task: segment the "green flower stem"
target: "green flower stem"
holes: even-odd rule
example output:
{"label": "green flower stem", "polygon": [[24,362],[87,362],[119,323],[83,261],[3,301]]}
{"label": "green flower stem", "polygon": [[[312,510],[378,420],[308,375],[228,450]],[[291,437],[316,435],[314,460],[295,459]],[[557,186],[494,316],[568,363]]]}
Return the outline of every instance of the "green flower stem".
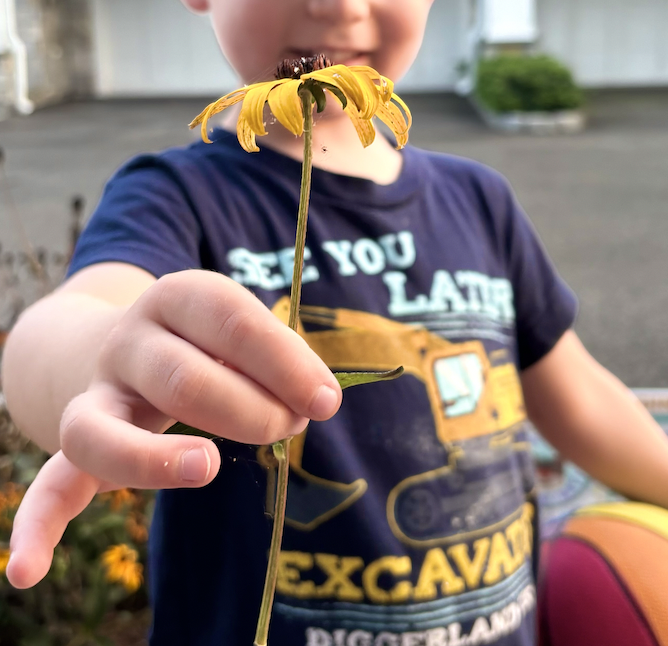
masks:
{"label": "green flower stem", "polygon": [[[284,527],[289,467],[289,451],[290,437],[272,445],[273,451],[278,463],[278,477],[272,535],[265,583],[254,644],[258,646],[266,646],[278,572],[278,564]],[[291,329],[297,330],[302,281],[304,254],[307,227],[308,207],[310,195],[312,163],[312,131],[313,127],[312,106],[313,98],[310,92],[303,90],[300,94],[304,119],[304,149],[299,208],[298,212],[293,275],[290,297],[289,319],[288,324]]]}
{"label": "green flower stem", "polygon": [[312,96],[310,92],[304,90],[300,95],[304,117],[304,130],[303,134],[304,144],[301,184],[299,208],[298,212],[293,275],[290,298],[290,305],[288,327],[297,331],[299,308],[301,296],[303,265],[307,226],[308,210],[310,195],[313,151],[312,150],[312,132],[313,128],[312,105]]}

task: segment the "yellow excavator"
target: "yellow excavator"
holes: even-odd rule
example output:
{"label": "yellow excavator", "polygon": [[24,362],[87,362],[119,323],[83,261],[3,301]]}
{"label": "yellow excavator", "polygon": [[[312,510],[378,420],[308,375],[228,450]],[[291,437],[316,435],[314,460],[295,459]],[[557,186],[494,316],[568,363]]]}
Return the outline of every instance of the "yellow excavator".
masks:
{"label": "yellow excavator", "polygon": [[[406,543],[437,544],[449,541],[449,535],[432,535],[428,526],[431,516],[434,532],[445,514],[452,516],[454,506],[464,508],[490,486],[506,491],[518,484],[508,481],[512,468],[487,469],[484,483],[474,474],[470,483],[459,472],[457,481],[460,488],[461,506],[451,490],[453,467],[458,463],[465,467],[467,446],[476,446],[478,458],[491,465],[497,458],[506,463],[509,454],[518,449],[514,434],[527,420],[516,366],[504,350],[488,354],[481,341],[452,343],[420,326],[400,323],[368,312],[308,306],[301,306],[299,332],[313,349],[333,371],[390,371],[402,365],[405,371],[423,383],[430,402],[437,438],[448,452],[449,462],[438,469],[409,477],[397,485],[389,495],[387,505],[388,521],[395,535]],[[307,431],[292,440],[290,454],[291,475],[287,525],[309,532],[350,506],[364,494],[368,485],[362,479],[349,483],[332,482],[305,471],[302,466]],[[276,303],[272,312],[282,320],[287,321],[289,303],[287,296]],[[448,502],[433,489],[439,481],[448,487]],[[489,518],[483,512],[474,524],[489,526],[489,521],[506,520]],[[454,523],[452,534],[460,538],[466,522]],[[306,331],[303,324],[313,324],[317,331]],[[423,514],[425,501],[429,502],[432,509]],[[490,454],[481,458],[480,451]]]}

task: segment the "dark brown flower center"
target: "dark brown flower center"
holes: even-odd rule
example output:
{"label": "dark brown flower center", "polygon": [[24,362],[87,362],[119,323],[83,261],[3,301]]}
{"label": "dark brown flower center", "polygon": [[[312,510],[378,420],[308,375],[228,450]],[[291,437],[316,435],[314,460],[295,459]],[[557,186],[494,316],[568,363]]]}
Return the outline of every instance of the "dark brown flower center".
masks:
{"label": "dark brown flower center", "polygon": [[275,78],[282,79],[288,78],[299,79],[301,75],[332,66],[333,64],[323,53],[308,57],[303,57],[296,59],[284,59],[277,67]]}

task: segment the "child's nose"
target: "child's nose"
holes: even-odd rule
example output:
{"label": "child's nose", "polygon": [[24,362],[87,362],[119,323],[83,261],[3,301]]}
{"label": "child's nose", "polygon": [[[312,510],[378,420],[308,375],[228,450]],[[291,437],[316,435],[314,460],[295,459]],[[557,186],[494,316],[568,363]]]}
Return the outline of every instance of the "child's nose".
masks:
{"label": "child's nose", "polygon": [[307,6],[308,10],[314,18],[321,19],[330,19],[353,22],[366,18],[369,13],[369,6],[370,0],[307,0]]}

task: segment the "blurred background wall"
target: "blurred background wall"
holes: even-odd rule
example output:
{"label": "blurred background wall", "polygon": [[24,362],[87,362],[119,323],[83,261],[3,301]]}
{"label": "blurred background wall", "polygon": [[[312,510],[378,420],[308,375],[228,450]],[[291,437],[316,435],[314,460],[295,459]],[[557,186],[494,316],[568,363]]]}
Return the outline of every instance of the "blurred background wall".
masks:
{"label": "blurred background wall", "polygon": [[[178,1],[154,0],[0,0],[0,104],[15,103],[17,66],[9,35],[12,21],[27,53],[27,97],[39,106],[66,98],[85,96],[109,97],[192,96],[214,94],[235,87],[235,78],[219,52],[206,17],[191,15]],[[535,47],[567,63],[583,87],[622,87],[668,85],[668,0],[436,0],[428,27],[425,43],[413,68],[401,84],[402,91],[468,91],[477,54],[489,47]]]}
{"label": "blurred background wall", "polygon": [[[39,106],[71,98],[89,96],[94,92],[93,39],[95,35],[94,26],[91,20],[91,6],[89,0],[0,0],[0,104],[16,103],[20,76],[25,75],[26,97]],[[24,61],[25,69],[20,68]]]}
{"label": "blurred background wall", "polygon": [[[658,0],[436,0],[430,19],[424,45],[416,63],[402,83],[403,91],[442,91],[455,89],[461,76],[481,46],[499,44],[534,44],[568,64],[579,82],[586,87],[656,85],[668,84],[668,1]],[[95,88],[100,96],[187,95],[214,93],[224,86],[232,89],[235,84],[234,75],[221,58],[206,18],[189,14],[179,3],[160,0],[93,0],[92,30],[96,63]]]}

